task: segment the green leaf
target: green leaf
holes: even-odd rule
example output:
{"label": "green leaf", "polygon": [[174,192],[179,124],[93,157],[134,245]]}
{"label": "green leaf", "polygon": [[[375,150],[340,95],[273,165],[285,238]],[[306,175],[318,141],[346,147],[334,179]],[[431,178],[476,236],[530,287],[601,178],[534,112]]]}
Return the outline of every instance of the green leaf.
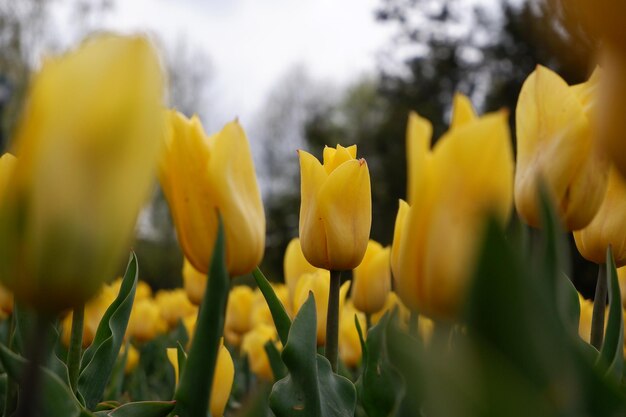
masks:
{"label": "green leaf", "polygon": [[369,329],[366,342],[363,337],[363,333],[358,320],[355,314],[355,324],[361,341],[362,351],[363,372],[356,383],[357,394],[361,405],[369,417],[386,417],[395,415],[405,391],[403,379],[401,375],[389,361],[387,349],[386,331],[390,318],[390,314],[386,313],[375,326]]}
{"label": "green leaf", "polygon": [[180,376],[180,382],[175,393],[176,406],[173,414],[183,417],[193,417],[206,416],[209,402],[212,382],[221,338],[223,333],[224,319],[229,289],[229,277],[226,266],[225,255],[225,240],[223,223],[220,216],[216,240],[205,294],[200,307],[195,333],[187,359],[185,367]]}
{"label": "green leaf", "polygon": [[291,320],[279,298],[276,295],[270,283],[265,277],[258,267],[252,272],[258,286],[264,297],[270,310],[278,334],[282,344],[286,345],[291,324]]}
{"label": "green leaf", "polygon": [[119,407],[107,412],[106,416],[111,417],[165,417],[175,408],[175,401],[142,401],[138,402],[134,402],[124,404]]}
{"label": "green leaf", "polygon": [[356,406],[356,392],[353,384],[347,379],[332,372],[328,359],[316,353],[316,330],[317,326],[316,313],[313,295],[310,293],[308,298],[298,313],[290,329],[287,342],[281,356],[289,372],[287,376],[275,383],[270,396],[270,407],[277,417],[305,416],[310,417],[353,417]]}
{"label": "green leaf", "polygon": [[131,253],[130,259],[122,283],[119,294],[106,311],[99,325],[92,345],[84,352],[78,384],[78,390],[85,400],[87,408],[93,409],[101,399],[119,354],[127,326],[134,299],[138,276],[138,262],[135,254]]}
{"label": "green leaf", "polygon": [[287,370],[281,358],[280,353],[272,341],[270,340],[265,343],[264,348],[268,358],[271,369],[273,374],[274,380],[278,380],[284,378],[287,374]]}
{"label": "green leaf", "polygon": [[557,306],[562,318],[572,334],[577,335],[578,333],[580,314],[580,306],[579,295],[577,290],[569,278],[564,274],[559,274],[557,281]]}
{"label": "green leaf", "polygon": [[609,302],[608,320],[605,337],[600,353],[601,360],[608,366],[608,372],[613,374],[618,377],[621,377],[623,369],[624,327],[621,297],[615,262],[613,256],[611,247],[607,248],[606,262],[606,266]]}
{"label": "green leaf", "polygon": [[[76,417],[90,415],[83,408],[69,388],[59,377],[47,369],[41,367],[41,395],[37,415],[41,417]],[[8,349],[4,345],[0,345],[0,360],[10,377],[19,380],[23,374],[28,365],[28,361]]]}
{"label": "green leaf", "polygon": [[184,369],[185,369],[187,360],[187,354],[184,349],[182,345],[178,342],[177,345],[177,358],[178,364],[179,372],[181,375]]}

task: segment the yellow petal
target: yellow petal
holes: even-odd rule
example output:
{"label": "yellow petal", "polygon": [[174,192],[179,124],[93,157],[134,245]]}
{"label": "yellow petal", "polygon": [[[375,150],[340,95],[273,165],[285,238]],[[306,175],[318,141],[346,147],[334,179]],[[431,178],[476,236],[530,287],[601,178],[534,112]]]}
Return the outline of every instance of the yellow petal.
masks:
{"label": "yellow petal", "polygon": [[406,228],[406,220],[410,207],[404,200],[399,200],[399,206],[394,226],[394,230],[393,241],[391,251],[391,264],[392,274],[397,287],[398,283],[397,281],[400,275],[400,258],[402,250],[402,236]]}
{"label": "yellow petal", "polygon": [[[331,173],[323,184],[318,194],[318,211],[326,235],[327,259],[325,265],[315,265],[332,270],[349,270],[359,265],[364,255],[369,237],[371,225],[371,195],[369,171],[365,160],[349,160],[341,165]],[[308,252],[303,248],[306,256]]]}
{"label": "yellow petal", "polygon": [[391,286],[391,272],[389,264],[390,260],[390,248],[384,248],[377,242],[370,240],[363,261],[353,272],[353,283],[352,300],[355,308],[362,312],[370,314],[374,313],[383,308],[389,291]]}
{"label": "yellow petal", "polygon": [[284,257],[284,274],[285,282],[289,289],[292,298],[296,287],[298,279],[304,274],[314,272],[318,269],[310,264],[306,259],[301,249],[300,239],[294,238],[289,243],[286,249]]}
{"label": "yellow petal", "polygon": [[177,348],[167,348],[167,351],[166,349],[168,359],[172,366],[173,366],[175,374],[175,384],[178,385],[179,377],[178,355],[178,351]]}
{"label": "yellow petal", "polygon": [[355,144],[347,148],[337,144],[336,150],[325,146],[324,153],[324,158],[323,165],[325,170],[328,175],[334,170],[346,161],[355,159],[357,149]]}
{"label": "yellow petal", "polygon": [[251,272],[258,264],[262,258],[265,244],[265,217],[250,149],[245,133],[237,121],[227,124],[218,134],[209,138],[210,153],[209,168],[211,187],[218,205],[224,223],[226,238],[228,271],[232,275],[240,275]]}
{"label": "yellow petal", "polygon": [[458,93],[454,95],[453,105],[451,126],[450,129],[454,129],[466,124],[476,119],[476,114],[470,101],[468,97],[462,94]]}
{"label": "yellow petal", "polygon": [[432,126],[429,121],[421,117],[416,112],[411,112],[409,117],[406,136],[407,170],[407,200],[410,205],[414,204],[416,200],[421,198],[424,191],[425,183],[424,171],[430,154],[430,150],[432,134]]}
{"label": "yellow petal", "polygon": [[207,281],[207,275],[196,270],[185,256],[182,271],[184,288],[189,299],[195,305],[200,305],[205,293]]}
{"label": "yellow petal", "polygon": [[320,217],[318,205],[318,193],[328,176],[322,165],[314,156],[304,151],[299,151],[300,166],[301,172],[301,202],[299,224],[299,229],[300,241],[303,253],[309,263],[317,267],[325,267],[328,263],[328,255],[326,241],[326,234],[323,222]]}
{"label": "yellow petal", "polygon": [[232,358],[227,348],[221,345],[218,353],[211,391],[210,402],[209,409],[212,417],[222,417],[230,396],[233,384],[235,370]]}

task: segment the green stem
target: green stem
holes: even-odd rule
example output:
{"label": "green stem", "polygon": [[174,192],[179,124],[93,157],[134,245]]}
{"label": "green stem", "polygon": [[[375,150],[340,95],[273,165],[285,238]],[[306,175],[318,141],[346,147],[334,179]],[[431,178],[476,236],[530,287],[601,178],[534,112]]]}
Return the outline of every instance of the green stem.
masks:
{"label": "green stem", "polygon": [[82,304],[73,310],[72,317],[72,321],[70,341],[67,358],[67,362],[70,386],[73,392],[77,392],[77,385],[80,367],[81,365],[82,345],[84,321],[84,304]]}
{"label": "green stem", "polygon": [[607,287],[607,283],[606,264],[600,264],[599,269],[595,295],[594,296],[594,301],[592,318],[590,340],[591,344],[599,350],[602,345],[604,334],[604,325],[606,304],[608,288]]}
{"label": "green stem", "polygon": [[336,373],[338,360],[338,335],[339,313],[339,304],[341,280],[341,271],[330,271],[330,281],[326,328],[326,334],[325,355],[331,365],[332,370]]}
{"label": "green stem", "polygon": [[372,318],[370,313],[366,313],[365,315],[366,323],[366,334],[372,326]]}
{"label": "green stem", "polygon": [[[14,379],[7,375],[7,383],[5,391],[5,400],[3,416],[8,416],[13,414],[17,405],[17,383]],[[16,327],[16,316],[15,312],[12,312],[10,320],[10,325],[7,343],[7,347],[14,352],[14,343]],[[15,307],[15,301],[14,304]]]}

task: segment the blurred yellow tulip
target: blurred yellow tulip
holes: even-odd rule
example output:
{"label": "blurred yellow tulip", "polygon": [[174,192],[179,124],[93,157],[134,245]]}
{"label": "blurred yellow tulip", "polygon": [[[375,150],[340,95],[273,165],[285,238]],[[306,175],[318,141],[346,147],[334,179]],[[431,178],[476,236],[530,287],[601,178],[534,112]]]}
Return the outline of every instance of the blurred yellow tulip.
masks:
{"label": "blurred yellow tulip", "polygon": [[[93,342],[97,329],[107,309],[113,302],[117,296],[117,292],[114,286],[104,284],[99,293],[85,304],[84,314],[83,331],[82,346],[87,347]],[[63,318],[61,339],[65,346],[69,346],[71,335],[71,330],[73,315],[71,312]]]}
{"label": "blurred yellow tulip", "polygon": [[231,332],[242,335],[249,331],[252,327],[252,322],[251,318],[252,308],[254,301],[254,291],[249,287],[245,285],[239,285],[234,287],[230,291],[229,300],[227,305],[224,328],[226,332]]}
{"label": "blurred yellow tulip", "polygon": [[188,260],[199,271],[206,274],[210,264],[217,231],[218,211],[225,225],[227,269],[231,275],[241,275],[251,272],[258,264],[263,256],[265,241],[265,217],[248,140],[238,121],[230,122],[217,134],[208,137],[204,132],[199,119],[195,116],[190,119],[175,111],[169,111],[166,116],[169,123],[165,152],[160,165],[160,182],[169,203],[176,228],[179,241]]}
{"label": "blurred yellow tulip", "polygon": [[484,225],[490,215],[504,225],[508,220],[512,206],[513,158],[506,111],[491,113],[479,118],[474,115],[467,98],[459,95],[454,100],[453,126],[440,140],[432,151],[430,148],[432,125],[415,113],[410,114],[407,132],[408,187],[408,203],[401,201],[396,221],[391,256],[391,266],[398,296],[411,310],[442,318],[453,318],[459,309],[481,245]]}
{"label": "blurred yellow tulip", "polygon": [[622,267],[617,270],[621,296],[622,305],[626,310],[626,266]]}
{"label": "blurred yellow tulip", "polygon": [[4,196],[9,182],[9,180],[12,175],[17,160],[12,154],[8,153],[4,153],[0,158],[0,201],[4,200]]}
{"label": "blurred yellow tulip", "polygon": [[140,342],[145,342],[153,339],[160,334],[164,333],[167,328],[167,324],[161,316],[159,307],[153,299],[143,299],[135,302],[132,308],[129,320],[126,334],[133,340]]}
{"label": "blurred yellow tulip", "polygon": [[[254,292],[254,298],[251,310],[251,324],[254,328],[257,324],[262,323],[272,326],[274,325],[273,319],[268,305],[261,291],[257,288]],[[271,284],[274,292],[285,308],[286,312],[291,316],[291,304],[289,296],[289,291],[286,285],[280,284]]]}
{"label": "blurred yellow tulip", "polygon": [[[132,373],[137,367],[139,363],[140,356],[139,352],[132,344],[128,344],[128,351],[125,364],[124,373],[128,375]],[[122,345],[120,352],[120,356],[123,356],[125,353],[125,345]]]}
{"label": "blurred yellow tulip", "polygon": [[579,330],[579,336],[588,343],[590,343],[591,325],[592,321],[593,309],[593,302],[589,300],[583,298],[579,296],[580,309]]}
{"label": "blurred yellow tulip", "polygon": [[[135,294],[135,301],[152,297],[152,290],[150,286],[144,281],[139,280],[136,287]],[[119,293],[122,283],[123,279],[120,277],[111,283],[111,287],[116,295]]]}
{"label": "blurred yellow tulip", "polygon": [[[299,281],[294,295],[293,304],[294,317],[300,308],[307,300],[310,292],[313,292],[315,300],[317,320],[317,345],[320,346],[324,345],[326,341],[326,328],[330,281],[327,271],[320,270],[316,272],[303,275]],[[348,291],[350,287],[350,281],[346,281],[340,288],[339,310],[341,315],[341,310]]]}
{"label": "blurred yellow tulip", "polygon": [[615,169],[611,169],[608,182],[608,186],[599,210],[589,225],[583,229],[573,232],[577,248],[583,257],[598,264],[606,263],[606,252],[609,245],[611,245],[615,262],[618,267],[626,265],[626,182]]}
{"label": "blurred yellow tulip", "polygon": [[360,264],[366,249],[371,227],[371,192],[369,171],[365,159],[356,159],[356,144],[347,148],[337,145],[336,149],[328,147],[324,148],[323,165],[312,155],[304,151],[299,151],[301,174],[301,202],[299,228],[300,242],[304,256],[313,266],[330,270],[351,270]]}
{"label": "blurred yellow tulip", "polygon": [[539,66],[525,81],[519,96],[516,113],[517,137],[517,168],[515,178],[515,204],[520,216],[531,226],[540,227],[539,190],[540,182],[544,182],[565,227],[569,230],[578,230],[589,224],[598,210],[606,188],[608,169],[607,160],[596,137],[597,124],[595,119],[597,103],[597,84],[601,76],[599,70],[585,83],[569,87],[559,75],[545,67]]}
{"label": "blurred yellow tulip", "polygon": [[159,290],[155,298],[156,303],[159,308],[161,316],[170,329],[178,325],[179,320],[189,316],[197,316],[198,308],[190,302],[185,291],[179,288],[172,290]]}
{"label": "blurred yellow tulip", "polygon": [[191,263],[185,257],[182,271],[184,288],[190,301],[194,304],[198,306],[200,305],[205,293],[207,281],[207,275],[195,269]]}
{"label": "blurred yellow tulip", "polygon": [[[244,354],[247,355],[251,371],[258,377],[266,381],[273,381],[273,373],[264,346],[269,341],[273,341],[276,337],[276,329],[272,326],[260,323],[247,333],[243,337],[241,344],[241,349]],[[280,342],[275,342],[275,343],[280,350]]]}
{"label": "blurred yellow tulip", "polygon": [[356,367],[361,360],[362,354],[360,340],[355,323],[355,315],[358,319],[365,338],[367,330],[365,315],[357,310],[352,303],[348,301],[344,306],[340,316],[339,327],[339,355],[343,363],[349,367]]}
{"label": "blurred yellow tulip", "polygon": [[152,181],[163,139],[162,109],[164,76],[155,50],[146,38],[104,34],[87,39],[77,49],[44,62],[40,71],[33,77],[13,141],[17,161],[0,202],[0,278],[17,298],[42,310],[55,312],[80,305],[96,293],[104,281],[111,278],[129,252],[138,213],[152,190]]}
{"label": "blurred yellow tulip", "polygon": [[362,262],[354,271],[353,276],[352,293],[351,297],[356,309],[367,314],[372,314],[378,312],[384,307],[391,285],[390,252],[390,248],[384,248],[377,242],[370,240],[368,244],[366,252]]}
{"label": "blurred yellow tulip", "polygon": [[394,311],[394,309],[398,308],[398,317],[402,325],[407,329],[410,318],[410,312],[406,306],[404,305],[395,292],[391,291],[386,298],[385,304],[379,312],[372,314],[371,318],[372,324],[377,324],[382,317],[385,313]]}
{"label": "blurred yellow tulip", "polygon": [[284,266],[284,275],[285,283],[289,290],[290,297],[292,298],[299,279],[303,274],[315,272],[318,268],[315,267],[308,262],[303,254],[299,238],[293,238],[289,243],[285,251],[283,264]]}
{"label": "blurred yellow tulip", "polygon": [[[220,343],[212,385],[209,406],[210,413],[212,417],[222,417],[232,390],[234,379],[235,370],[231,354],[223,344]],[[178,353],[176,348],[167,348],[167,356],[174,369],[175,375],[175,382],[178,386],[179,376]]]}

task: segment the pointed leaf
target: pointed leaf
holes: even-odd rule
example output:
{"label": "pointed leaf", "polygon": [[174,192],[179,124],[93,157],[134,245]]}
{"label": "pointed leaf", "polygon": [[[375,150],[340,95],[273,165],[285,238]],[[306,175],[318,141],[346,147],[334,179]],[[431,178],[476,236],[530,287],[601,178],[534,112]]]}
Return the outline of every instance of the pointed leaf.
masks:
{"label": "pointed leaf", "polygon": [[283,305],[275,293],[272,287],[258,267],[252,272],[258,286],[264,297],[270,310],[272,317],[280,339],[283,346],[286,345],[291,324],[291,321]]}
{"label": "pointed leaf", "polygon": [[175,401],[143,401],[139,402],[128,403],[108,412],[107,416],[112,417],[165,417],[175,408]]}
{"label": "pointed leaf", "polygon": [[265,343],[264,348],[268,358],[269,362],[275,381],[284,378],[287,374],[287,370],[281,358],[280,353],[272,341],[270,340]]}
{"label": "pointed leaf", "polygon": [[99,325],[92,345],[85,351],[83,355],[78,385],[78,390],[85,400],[87,408],[93,409],[101,399],[120,351],[133,303],[138,279],[138,265],[136,255],[132,253],[127,267],[118,296],[106,311]]}
{"label": "pointed leaf", "polygon": [[356,406],[356,392],[353,384],[347,379],[332,372],[329,361],[324,357],[316,353],[316,330],[317,326],[316,313],[313,295],[310,293],[308,298],[299,311],[290,329],[288,339],[281,356],[289,372],[287,376],[275,383],[270,396],[270,407],[277,417],[305,416],[310,417],[353,417]]}
{"label": "pointed leaf", "polygon": [[610,246],[607,250],[606,263],[609,303],[608,319],[605,337],[600,353],[601,360],[609,367],[608,372],[613,374],[620,378],[623,370],[624,328],[621,297],[616,267],[611,248]]}

